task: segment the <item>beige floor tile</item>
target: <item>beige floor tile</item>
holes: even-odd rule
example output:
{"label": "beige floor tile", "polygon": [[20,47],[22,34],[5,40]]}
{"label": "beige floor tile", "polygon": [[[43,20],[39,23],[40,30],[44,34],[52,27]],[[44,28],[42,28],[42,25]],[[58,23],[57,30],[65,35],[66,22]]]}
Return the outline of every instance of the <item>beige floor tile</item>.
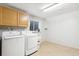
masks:
{"label": "beige floor tile", "polygon": [[60,45],[54,43],[44,42],[40,45],[40,46],[39,50],[37,50],[39,51],[32,55],[33,56],[79,56],[79,49],[72,48]]}

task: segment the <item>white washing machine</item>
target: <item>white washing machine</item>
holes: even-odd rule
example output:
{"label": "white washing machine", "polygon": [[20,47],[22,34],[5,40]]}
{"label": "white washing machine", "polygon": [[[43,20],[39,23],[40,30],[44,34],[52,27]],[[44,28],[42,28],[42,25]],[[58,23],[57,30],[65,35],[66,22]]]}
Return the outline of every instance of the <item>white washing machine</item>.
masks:
{"label": "white washing machine", "polygon": [[2,56],[24,56],[25,54],[25,39],[24,35],[23,35],[18,31],[6,31],[2,33]]}

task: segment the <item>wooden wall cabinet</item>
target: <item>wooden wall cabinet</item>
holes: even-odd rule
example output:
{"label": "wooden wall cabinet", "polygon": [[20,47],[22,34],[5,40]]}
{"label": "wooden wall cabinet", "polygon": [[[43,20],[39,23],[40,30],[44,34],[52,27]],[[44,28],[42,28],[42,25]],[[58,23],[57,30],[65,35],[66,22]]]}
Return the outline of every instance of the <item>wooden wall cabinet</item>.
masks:
{"label": "wooden wall cabinet", "polygon": [[18,20],[17,22],[18,16],[17,15],[17,11],[6,7],[2,7],[2,25],[15,26],[17,26],[17,24]]}
{"label": "wooden wall cabinet", "polygon": [[27,27],[28,25],[28,19],[27,14],[22,12],[18,12],[18,26],[23,27]]}
{"label": "wooden wall cabinet", "polygon": [[28,19],[26,18],[28,18],[26,13],[22,12],[23,11],[20,12],[15,9],[10,8],[6,7],[0,7],[0,25],[7,26],[7,27],[10,26],[23,27],[24,27],[24,28],[28,26]]}
{"label": "wooden wall cabinet", "polygon": [[1,26],[2,18],[2,8],[0,6],[0,24]]}

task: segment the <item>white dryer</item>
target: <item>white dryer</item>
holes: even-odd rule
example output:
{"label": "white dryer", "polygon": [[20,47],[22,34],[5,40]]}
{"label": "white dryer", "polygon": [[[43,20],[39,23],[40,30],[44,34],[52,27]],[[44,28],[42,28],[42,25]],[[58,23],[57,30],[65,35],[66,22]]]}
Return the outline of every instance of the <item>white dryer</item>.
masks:
{"label": "white dryer", "polygon": [[38,41],[38,34],[36,33],[27,33],[26,40],[25,39],[26,43],[25,45],[26,45],[25,49],[26,47],[26,55],[31,55],[37,51],[38,51],[39,46],[38,43],[39,39]]}

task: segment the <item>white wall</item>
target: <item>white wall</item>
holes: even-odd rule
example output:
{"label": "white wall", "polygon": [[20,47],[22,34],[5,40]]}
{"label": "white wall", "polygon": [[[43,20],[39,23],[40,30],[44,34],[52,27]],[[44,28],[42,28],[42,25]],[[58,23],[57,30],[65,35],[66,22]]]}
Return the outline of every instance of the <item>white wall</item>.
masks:
{"label": "white wall", "polygon": [[42,42],[44,42],[47,38],[47,30],[44,29],[47,28],[47,22],[48,21],[44,20],[43,19],[41,28],[42,32],[41,30],[42,36]]}
{"label": "white wall", "polygon": [[53,18],[52,17],[46,20],[48,20],[48,27],[47,34],[48,38],[47,41],[56,43],[64,45],[75,48],[79,48],[79,11],[75,11],[73,12],[62,14]]}

